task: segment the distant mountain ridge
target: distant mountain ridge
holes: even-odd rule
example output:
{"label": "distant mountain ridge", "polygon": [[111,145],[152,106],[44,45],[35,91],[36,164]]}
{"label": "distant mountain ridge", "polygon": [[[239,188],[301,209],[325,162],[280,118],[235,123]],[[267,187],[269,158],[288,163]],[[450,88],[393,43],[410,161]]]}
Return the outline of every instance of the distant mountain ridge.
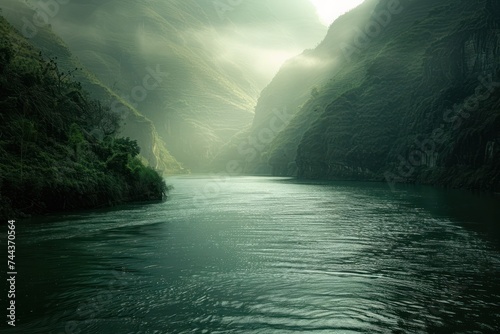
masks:
{"label": "distant mountain ridge", "polygon": [[[297,121],[294,116],[319,88],[325,84],[339,70],[344,59],[344,54],[340,45],[354,39],[353,27],[360,26],[366,22],[372,13],[378,1],[374,0],[369,0],[336,20],[329,28],[327,37],[314,49],[305,50],[299,55],[286,61],[273,79],[262,91],[255,108],[255,116],[251,126],[235,136],[231,142],[226,145],[212,163],[213,170],[223,170],[228,161],[237,161],[243,173],[258,174],[266,174],[271,173],[272,166],[269,164],[270,154],[273,150],[281,150],[286,151],[289,158],[287,164],[295,165],[294,158],[300,138],[307,129],[307,124],[311,121],[303,119]],[[269,128],[272,121],[277,113],[283,115],[282,120],[288,124],[282,131],[274,131],[271,138],[259,138],[262,132]],[[275,148],[284,136],[286,132],[296,140],[283,143],[280,148]]]}

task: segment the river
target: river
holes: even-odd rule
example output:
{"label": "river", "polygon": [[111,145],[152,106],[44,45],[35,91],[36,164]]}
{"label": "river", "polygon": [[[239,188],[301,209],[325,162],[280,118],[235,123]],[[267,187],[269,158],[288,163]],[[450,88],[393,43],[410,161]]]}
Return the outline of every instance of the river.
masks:
{"label": "river", "polygon": [[16,285],[16,328],[1,325],[3,333],[341,333],[500,333],[500,200],[492,196],[420,186],[398,186],[393,192],[386,184],[354,182],[309,182],[285,178],[257,177],[237,177],[225,180],[198,176],[168,178],[168,183],[174,186],[169,200],[163,203],[129,205],[118,208],[18,221],[16,245],[17,280]]}

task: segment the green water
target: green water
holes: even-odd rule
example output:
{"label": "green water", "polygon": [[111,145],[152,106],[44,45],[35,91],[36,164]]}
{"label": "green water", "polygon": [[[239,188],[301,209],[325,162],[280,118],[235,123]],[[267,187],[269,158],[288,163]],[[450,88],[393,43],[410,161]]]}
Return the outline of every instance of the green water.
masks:
{"label": "green water", "polygon": [[[175,187],[168,202],[157,204],[133,205],[111,210],[83,213],[17,222],[17,327],[10,328],[3,322],[1,333],[452,333],[500,333],[500,201],[495,197],[425,187],[401,186],[393,193],[386,184],[337,182],[299,182],[293,179],[245,177],[223,180],[201,177],[179,177],[167,180]],[[1,294],[4,310],[6,293]]]}

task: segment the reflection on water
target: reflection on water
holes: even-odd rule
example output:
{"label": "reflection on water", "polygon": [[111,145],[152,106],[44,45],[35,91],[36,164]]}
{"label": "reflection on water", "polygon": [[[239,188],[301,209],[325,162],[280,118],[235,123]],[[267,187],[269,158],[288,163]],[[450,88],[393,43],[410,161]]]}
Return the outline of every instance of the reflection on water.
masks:
{"label": "reflection on water", "polygon": [[500,329],[500,307],[499,200],[495,197],[424,187],[402,186],[392,193],[385,184],[337,182],[299,182],[290,179],[242,177],[219,182],[215,191],[206,195],[203,189],[213,186],[213,179],[187,177],[170,179],[175,188],[169,201],[161,204],[128,206],[121,209],[54,217],[48,222],[22,222],[18,232],[18,286],[21,293],[18,297],[18,326],[4,333],[280,333],[303,332],[328,333],[498,333]]}

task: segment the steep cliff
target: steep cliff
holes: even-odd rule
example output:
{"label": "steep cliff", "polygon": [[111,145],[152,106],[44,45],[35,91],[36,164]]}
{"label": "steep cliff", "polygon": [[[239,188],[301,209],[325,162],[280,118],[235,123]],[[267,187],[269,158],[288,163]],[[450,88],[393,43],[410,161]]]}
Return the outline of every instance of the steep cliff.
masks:
{"label": "steep cliff", "polygon": [[[35,47],[42,52],[44,59],[54,59],[60,70],[67,73],[72,72],[76,80],[81,83],[83,88],[91,94],[93,98],[98,99],[110,107],[122,120],[122,135],[136,139],[142,149],[141,154],[147,161],[149,165],[168,174],[183,172],[183,168],[170,153],[166,147],[164,140],[160,138],[154,124],[137,110],[133,105],[108,86],[92,72],[82,64],[78,58],[74,56],[63,41],[52,30],[51,26],[44,23],[35,25],[36,17],[32,9],[19,2],[7,2],[2,5],[2,13],[13,26]],[[95,135],[102,137],[99,129],[95,129]]]}
{"label": "steep cliff", "polygon": [[[362,5],[370,12],[363,23],[348,24],[358,16],[354,10],[338,20],[346,21],[342,29],[336,29],[336,24],[332,25],[323,43],[314,50],[305,52],[309,59],[326,54],[336,65],[328,70],[328,80],[311,72],[318,82],[312,84],[307,74],[293,78],[293,71],[285,65],[261,98],[262,104],[257,111],[254,134],[263,133],[268,126],[266,116],[272,108],[289,107],[305,102],[293,116],[286,128],[260,147],[261,155],[260,163],[269,165],[277,176],[295,174],[307,178],[339,178],[385,180],[392,184],[396,182],[425,182],[467,187],[499,189],[500,144],[499,73],[499,5],[497,1],[481,0],[470,1],[382,0]],[[289,90],[290,94],[303,97],[294,100],[282,92]],[[307,62],[298,58],[290,62],[301,62],[304,67]],[[283,96],[270,103],[269,96]],[[311,92],[306,98],[303,92]],[[348,36],[345,40],[338,36]]]}
{"label": "steep cliff", "polygon": [[[302,177],[355,178],[385,179],[390,184],[397,182],[428,182],[459,186],[491,189],[500,187],[500,152],[498,148],[500,123],[498,71],[500,62],[499,43],[498,6],[489,1],[442,1],[438,3],[422,0],[418,1],[401,1],[388,25],[369,41],[369,46],[357,54],[353,50],[351,62],[323,90],[339,90],[340,85],[350,85],[354,87],[333,98],[325,96],[324,110],[312,124],[302,138],[297,153],[298,175]],[[394,1],[381,1],[374,12],[379,13],[388,9]]]}
{"label": "steep cliff", "polygon": [[[294,116],[310,98],[318,93],[318,88],[325,84],[341,68],[344,55],[342,50],[337,46],[354,38],[353,27],[362,25],[369,17],[377,3],[377,0],[368,0],[357,8],[339,18],[330,26],[327,38],[317,45],[315,49],[307,49],[299,55],[286,61],[272,80],[261,92],[255,108],[255,116],[251,125],[241,131],[222,149],[212,163],[212,169],[217,170],[225,169],[228,163],[236,162],[242,172],[259,174],[271,172],[271,167],[268,163],[269,153],[273,151],[281,151],[280,155],[290,157],[287,162],[293,161],[297,147],[298,141],[307,128],[302,119],[295,127]],[[297,145],[290,145],[290,140],[282,144],[283,132],[296,137]]]}

